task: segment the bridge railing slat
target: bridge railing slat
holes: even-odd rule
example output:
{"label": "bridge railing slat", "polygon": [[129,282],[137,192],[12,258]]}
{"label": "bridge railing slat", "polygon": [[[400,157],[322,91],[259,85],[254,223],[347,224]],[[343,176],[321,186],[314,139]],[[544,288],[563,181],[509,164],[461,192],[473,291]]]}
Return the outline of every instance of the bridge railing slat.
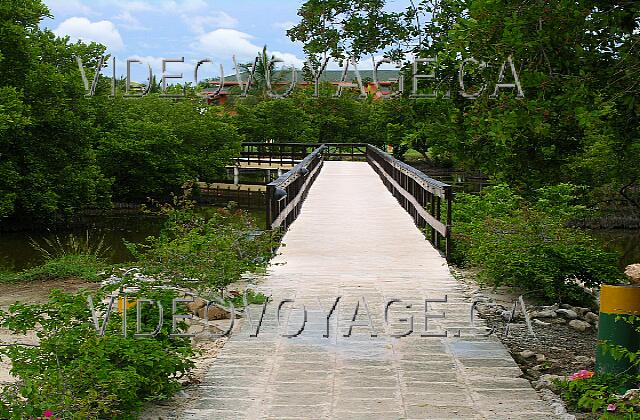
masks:
{"label": "bridge railing slat", "polygon": [[315,180],[321,169],[323,162],[323,155],[324,145],[320,145],[289,171],[283,174],[274,181],[267,184],[266,203],[266,220],[267,228],[272,229],[282,227],[286,229],[297,217],[311,185]]}
{"label": "bridge railing slat", "polygon": [[[437,249],[441,249],[441,241],[444,240],[444,254],[448,260],[451,252],[451,209],[453,196],[451,186],[428,176],[420,171],[386,153],[372,145],[367,145],[367,160],[374,170],[381,178],[384,184],[404,208],[413,218],[416,225],[421,228],[430,227],[430,240]],[[446,206],[445,221],[442,220],[442,200]]]}
{"label": "bridge railing slat", "polygon": [[[428,237],[436,249],[440,249],[444,239],[444,254],[448,260],[451,250],[451,212],[453,195],[451,186],[432,178],[374,146],[362,143],[243,143],[242,160],[257,163],[272,162],[275,155],[280,162],[287,161],[295,164],[294,168],[267,185],[266,197],[267,228],[288,227],[296,218],[311,185],[319,173],[325,158],[335,158],[366,159],[392,194],[413,218],[416,225],[423,230],[429,228]],[[443,201],[445,206],[444,219],[442,209]]]}

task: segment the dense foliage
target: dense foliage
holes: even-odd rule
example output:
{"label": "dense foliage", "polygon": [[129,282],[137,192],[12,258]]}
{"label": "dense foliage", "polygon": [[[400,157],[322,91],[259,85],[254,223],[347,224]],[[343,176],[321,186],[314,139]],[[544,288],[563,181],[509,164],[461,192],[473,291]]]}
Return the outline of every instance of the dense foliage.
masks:
{"label": "dense foliage", "polygon": [[170,210],[168,219],[159,237],[150,237],[145,244],[129,244],[130,249],[146,273],[178,285],[184,285],[198,289],[201,295],[211,298],[220,295],[222,290],[231,283],[239,280],[243,273],[254,272],[266,267],[278,242],[277,233],[260,231],[245,211],[232,208],[217,209],[207,217],[196,214],[191,209]]}
{"label": "dense foliage", "polygon": [[[180,331],[172,331],[172,311],[164,311],[164,321],[160,332],[154,337],[136,338],[136,309],[128,310],[127,337],[122,334],[122,316],[114,309],[104,335],[100,336],[93,325],[86,293],[70,294],[53,291],[48,303],[31,305],[18,303],[12,305],[8,312],[0,312],[0,326],[16,333],[36,332],[40,342],[38,346],[15,345],[1,348],[0,353],[12,361],[12,373],[20,379],[15,385],[5,386],[0,392],[0,417],[15,419],[40,417],[44,411],[52,411],[57,417],[70,419],[111,418],[133,419],[146,401],[166,398],[180,388],[177,378],[194,366],[190,359],[194,354],[189,338],[168,336],[184,330],[184,323],[180,324]],[[142,289],[140,293],[146,298],[162,302],[163,308],[171,308],[176,292],[164,289]],[[152,331],[159,322],[158,311],[146,310],[142,312],[142,332]],[[100,292],[93,297],[97,310],[105,311],[106,304],[99,303],[105,292]]]}
{"label": "dense foliage", "polygon": [[[596,413],[605,419],[617,419],[622,418],[636,419],[640,414],[640,396],[637,391],[640,387],[640,350],[627,348],[607,341],[599,341],[597,346],[602,346],[603,350],[611,355],[614,359],[628,361],[630,368],[624,372],[603,374],[590,372],[586,375],[573,374],[568,381],[559,381],[558,384],[564,398],[573,409],[579,411]],[[636,315],[618,315],[616,322],[626,322],[635,328],[636,334],[640,332],[640,318]]]}
{"label": "dense foliage", "polygon": [[623,279],[623,275],[616,267],[616,254],[604,251],[599,243],[583,230],[568,226],[567,223],[585,212],[584,206],[575,204],[574,187],[566,184],[543,188],[538,191],[538,200],[529,203],[504,184],[484,189],[481,195],[458,194],[453,211],[454,260],[460,263],[480,267],[479,279],[495,286],[508,285],[534,291],[551,299],[574,303],[586,304],[586,296],[579,285],[592,288],[604,283],[615,283]]}
{"label": "dense foliage", "polygon": [[[434,157],[453,160],[457,165],[480,170],[529,194],[542,186],[560,182],[588,185],[595,201],[616,198],[640,210],[637,184],[640,174],[640,85],[637,78],[640,73],[640,3],[632,1],[552,0],[525,2],[518,0],[418,0],[403,12],[385,11],[385,0],[307,0],[299,10],[302,21],[288,32],[291,39],[302,41],[308,54],[318,59],[323,52],[338,58],[367,56],[384,47],[388,56],[406,64],[406,53],[437,59],[436,65],[418,70],[422,75],[436,71],[438,82],[422,82],[418,93],[438,92],[438,99],[426,106],[413,99],[416,123],[405,128],[411,132],[407,140]],[[496,98],[492,98],[500,69],[510,55],[513,59],[525,98],[515,98],[514,89],[501,89]],[[462,99],[458,78],[461,61],[472,57],[488,64],[485,68],[472,63],[465,65],[464,80],[466,94],[479,94],[476,100]],[[411,68],[405,64],[405,97],[411,89]],[[514,79],[507,64],[504,83],[511,83]]]}
{"label": "dense foliage", "polygon": [[108,99],[106,93],[110,82],[104,78],[100,82],[95,97],[87,99],[75,56],[81,57],[86,69],[94,69],[98,58],[105,53],[105,47],[97,44],[70,43],[68,38],[56,37],[50,30],[39,28],[38,23],[50,13],[40,0],[19,1],[9,0],[0,4],[0,177],[0,223],[13,221],[50,223],[55,218],[69,218],[87,206],[108,206],[111,199],[125,201],[143,201],[149,198],[167,198],[170,193],[179,191],[185,181],[194,179],[209,180],[220,174],[230,157],[237,154],[241,138],[232,126],[224,122],[218,109],[206,107],[201,100],[178,100],[160,99],[155,95],[138,100]]}

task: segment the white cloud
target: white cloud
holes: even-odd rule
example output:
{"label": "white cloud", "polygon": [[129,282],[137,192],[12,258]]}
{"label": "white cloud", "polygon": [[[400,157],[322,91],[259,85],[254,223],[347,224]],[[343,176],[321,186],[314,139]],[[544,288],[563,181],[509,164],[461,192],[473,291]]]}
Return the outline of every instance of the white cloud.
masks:
{"label": "white cloud", "polygon": [[[262,52],[262,46],[256,45],[251,41],[255,38],[251,35],[234,29],[218,29],[216,30],[202,34],[198,38],[198,42],[191,46],[195,49],[204,52],[209,56],[218,60],[229,61],[234,54],[240,62],[252,62],[255,57]],[[292,53],[277,51],[268,51],[269,57],[273,56],[284,61],[279,65],[289,66],[294,65],[297,69],[301,69],[305,61]]]}
{"label": "white cloud", "polygon": [[198,50],[203,51],[216,58],[230,58],[233,54],[241,61],[253,59],[263,48],[254,44],[250,40],[255,38],[249,34],[233,29],[216,29],[216,30],[199,35],[197,42],[192,47]]}
{"label": "white cloud", "polygon": [[115,51],[122,49],[124,44],[119,32],[114,24],[110,21],[104,20],[96,22],[92,22],[88,19],[83,17],[71,17],[62,22],[53,32],[59,36],[63,36],[68,35],[72,41],[81,40],[87,42],[94,41],[106,45],[108,49]]}
{"label": "white cloud", "polygon": [[215,28],[230,28],[235,26],[239,23],[237,19],[222,11],[210,12],[206,15],[202,15],[190,16],[184,13],[181,17],[184,22],[196,33],[205,33],[208,29]]}
{"label": "white cloud", "polygon": [[73,15],[81,15],[85,16],[94,14],[93,10],[89,7],[78,0],[46,0],[45,4],[47,5],[54,17],[63,17]]}
{"label": "white cloud", "polygon": [[294,25],[295,27],[296,23],[292,21],[286,21],[282,22],[276,22],[272,24],[273,27],[279,29],[286,31],[286,30],[291,29]]}
{"label": "white cloud", "polygon": [[123,23],[118,25],[126,29],[133,30],[149,30],[150,28],[143,26],[139,19],[132,15],[130,11],[124,10],[123,12],[113,18]]}
{"label": "white cloud", "polygon": [[277,51],[273,51],[268,53],[276,57],[274,58],[283,60],[282,65],[289,67],[293,65],[297,69],[299,70],[303,68],[305,60],[297,57],[295,54],[291,53],[281,52]]}
{"label": "white cloud", "polygon": [[[147,65],[151,66],[153,74],[160,83],[162,76],[162,60],[175,59],[181,57],[165,57],[149,56],[133,55],[120,61],[123,64],[119,67],[123,69],[123,75],[126,75],[126,63],[127,59],[140,60],[141,64],[131,63],[132,78],[135,80],[139,78],[141,82],[145,82],[148,75],[148,70]],[[193,80],[193,73],[195,68],[195,64],[190,62],[178,63],[180,62],[166,62],[166,73],[169,75],[176,75],[182,73],[183,79],[168,79],[166,83],[183,83]]]}
{"label": "white cloud", "polygon": [[204,0],[182,0],[180,1],[171,0],[162,2],[162,8],[166,11],[173,13],[178,13],[183,14],[197,12],[205,12],[209,7]]}

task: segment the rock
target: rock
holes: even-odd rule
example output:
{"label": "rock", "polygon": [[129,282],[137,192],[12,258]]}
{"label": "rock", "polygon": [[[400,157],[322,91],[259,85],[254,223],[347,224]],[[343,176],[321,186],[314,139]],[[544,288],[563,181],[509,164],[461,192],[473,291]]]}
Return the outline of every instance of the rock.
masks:
{"label": "rock", "polygon": [[563,309],[557,309],[555,312],[565,318],[570,319],[575,319],[579,316],[577,314],[574,310],[565,308]]}
{"label": "rock", "polygon": [[577,356],[575,356],[576,361],[581,362],[579,363],[587,364],[591,362],[592,360],[593,359],[587,356],[579,355]]}
{"label": "rock", "polygon": [[569,326],[575,330],[582,332],[583,332],[590,328],[591,326],[592,325],[587,322],[583,321],[575,319],[569,322]]}
{"label": "rock", "polygon": [[207,302],[203,299],[198,297],[195,297],[193,302],[187,303],[187,307],[190,312],[197,315],[198,314],[198,310],[202,308],[206,305]]}
{"label": "rock", "polygon": [[567,304],[560,304],[560,308],[572,310],[574,308],[571,305]]}
{"label": "rock", "polygon": [[584,316],[585,321],[586,321],[592,324],[598,324],[599,320],[599,316],[596,314],[592,312],[587,312]]}
{"label": "rock", "polygon": [[640,389],[635,388],[637,389],[631,389],[627,390],[623,396],[620,398],[625,401],[629,401],[633,399],[637,399],[640,398]]}
{"label": "rock", "polygon": [[534,387],[536,390],[549,389],[554,392],[558,390],[557,386],[553,382],[557,380],[560,381],[566,379],[562,376],[549,374],[544,374],[540,376],[539,380],[534,383]]}
{"label": "rock", "polygon": [[533,312],[529,315],[533,318],[556,318],[557,316],[555,310],[547,309]]}
{"label": "rock", "polygon": [[518,354],[524,359],[528,359],[536,355],[535,354],[533,351],[529,350],[526,350],[522,351]]}
{"label": "rock", "polygon": [[535,355],[536,359],[536,362],[540,363],[546,361],[546,356],[543,354],[537,354]]}
{"label": "rock", "polygon": [[501,312],[501,316],[505,321],[509,321],[511,320],[511,316],[512,312],[507,310],[502,310]]}
{"label": "rock", "polygon": [[566,324],[567,322],[567,320],[563,318],[557,318],[552,320],[552,323],[559,324]]}
{"label": "rock", "polygon": [[628,265],[625,269],[625,273],[629,278],[632,284],[639,285],[640,285],[640,264],[630,264],[632,265]]}
{"label": "rock", "polygon": [[[225,309],[216,304],[211,304],[208,308],[208,320],[215,320],[226,319],[230,318],[230,313]],[[200,318],[205,318],[205,308],[204,306],[199,309],[197,313]]]}
{"label": "rock", "polygon": [[589,308],[579,307],[574,307],[573,310],[577,313],[579,317],[584,317],[584,316],[587,312],[591,312]]}
{"label": "rock", "polygon": [[552,324],[545,322],[544,322],[538,319],[534,319],[533,322],[534,325],[543,326],[548,326]]}

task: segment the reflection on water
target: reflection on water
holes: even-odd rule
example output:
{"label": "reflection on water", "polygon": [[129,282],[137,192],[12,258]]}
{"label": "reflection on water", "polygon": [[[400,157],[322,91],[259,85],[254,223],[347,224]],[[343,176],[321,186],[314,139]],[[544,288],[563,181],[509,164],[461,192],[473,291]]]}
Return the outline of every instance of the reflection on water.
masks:
{"label": "reflection on water", "polygon": [[623,268],[630,264],[640,263],[640,229],[613,229],[609,230],[599,229],[595,229],[591,231],[595,236],[603,240],[607,248],[611,250],[617,250],[621,255],[619,267]]}
{"label": "reflection on water", "polygon": [[[31,240],[35,241],[41,245],[45,245],[45,239],[55,241],[57,236],[64,243],[70,233],[82,237],[88,232],[91,239],[97,241],[104,237],[104,245],[109,248],[105,256],[110,263],[121,263],[131,261],[132,256],[126,247],[124,241],[139,243],[144,241],[148,236],[157,236],[163,226],[163,218],[141,214],[119,215],[93,216],[88,220],[88,224],[81,228],[61,229],[54,231],[40,231],[0,232],[0,268],[5,268],[19,270],[35,266],[43,262],[43,257],[31,246]],[[248,210],[255,220],[258,226],[264,226],[264,211]],[[199,206],[197,211],[205,216],[218,207],[211,206]]]}

